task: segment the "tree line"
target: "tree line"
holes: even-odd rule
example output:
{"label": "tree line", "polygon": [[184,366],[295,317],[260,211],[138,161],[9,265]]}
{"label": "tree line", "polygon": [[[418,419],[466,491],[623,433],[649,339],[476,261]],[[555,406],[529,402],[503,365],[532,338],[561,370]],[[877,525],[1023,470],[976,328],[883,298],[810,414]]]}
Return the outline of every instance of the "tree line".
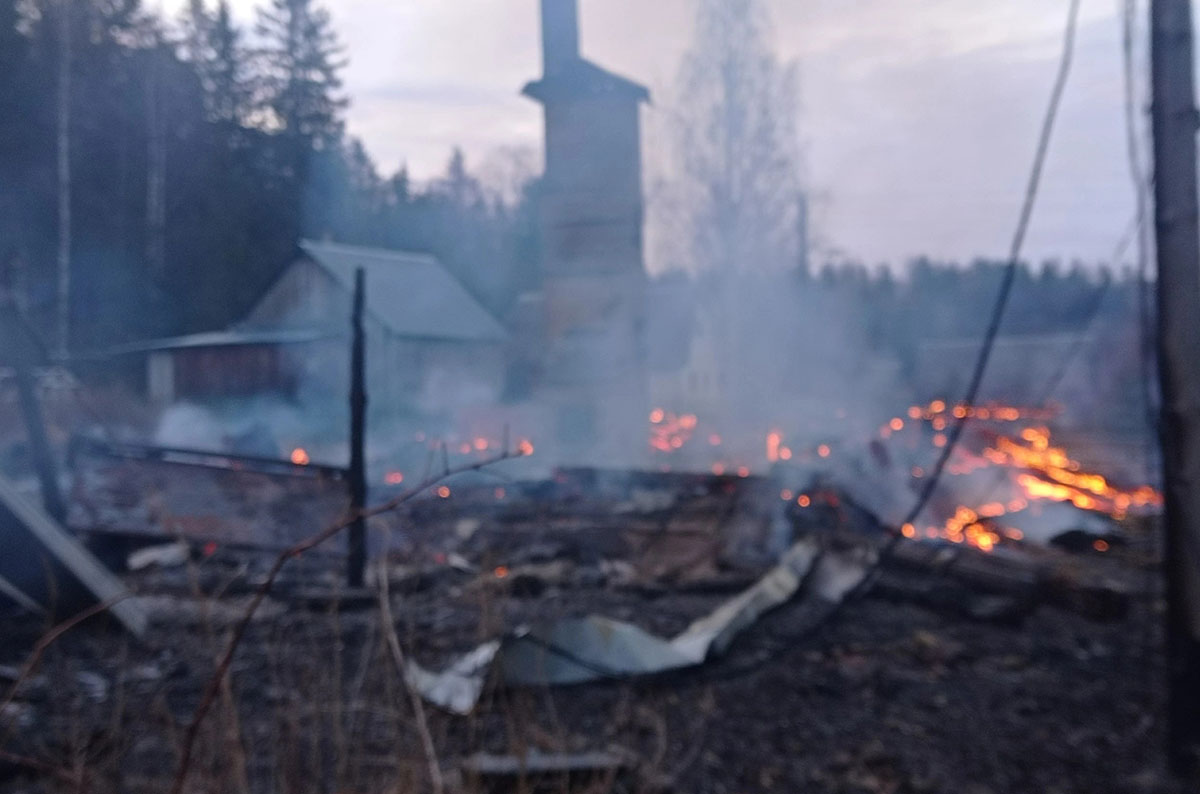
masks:
{"label": "tree line", "polygon": [[57,344],[60,295],[69,294],[68,340],[71,350],[89,350],[125,340],[219,328],[236,321],[294,255],[299,237],[327,238],[349,243],[434,252],[492,311],[504,315],[520,290],[536,280],[536,228],[531,207],[537,184],[529,181],[516,197],[501,198],[485,188],[456,150],[443,178],[415,187],[404,170],[382,177],[360,143],[345,133],[347,101],[340,75],[347,59],[327,12],[316,0],[268,0],[250,30],[236,24],[227,1],[191,0],[179,19],[165,19],[142,8],[138,0],[0,0],[0,284],[18,296],[28,316]]}
{"label": "tree line", "polygon": [[[126,340],[214,329],[236,322],[292,257],[301,236],[435,253],[494,314],[507,318],[521,292],[538,287],[537,181],[527,166],[504,195],[486,186],[455,150],[442,177],[419,187],[402,170],[382,176],[360,142],[345,134],[344,49],[320,0],[267,0],[250,30],[233,20],[227,0],[190,0],[179,19],[162,19],[133,0],[0,0],[0,287],[10,286],[47,339],[54,340],[62,264],[68,267],[70,348],[83,351]],[[744,277],[756,271],[840,294],[873,344],[911,362],[915,340],[977,334],[978,307],[991,305],[999,275],[997,264],[910,263],[904,276],[855,264],[831,264],[810,273],[800,231],[803,203],[788,70],[774,60],[765,32],[770,27],[757,0],[739,0],[747,12],[731,20],[724,1],[698,2],[698,38],[680,70],[686,97],[674,115],[692,119],[670,152],[683,176],[660,223],[674,244],[667,261],[700,273]],[[1098,285],[1090,270],[1023,269],[1006,328],[1011,332],[1044,333],[1085,325]],[[1128,323],[1136,289],[1129,279],[1120,279],[1104,309]]]}

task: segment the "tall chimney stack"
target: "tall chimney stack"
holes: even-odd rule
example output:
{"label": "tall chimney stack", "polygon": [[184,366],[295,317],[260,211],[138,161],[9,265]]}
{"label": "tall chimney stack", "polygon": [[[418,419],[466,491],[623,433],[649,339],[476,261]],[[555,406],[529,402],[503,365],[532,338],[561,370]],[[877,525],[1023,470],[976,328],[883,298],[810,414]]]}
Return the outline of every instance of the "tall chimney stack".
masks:
{"label": "tall chimney stack", "polygon": [[562,72],[580,57],[578,13],[578,0],[541,0],[544,70],[545,76],[552,76]]}

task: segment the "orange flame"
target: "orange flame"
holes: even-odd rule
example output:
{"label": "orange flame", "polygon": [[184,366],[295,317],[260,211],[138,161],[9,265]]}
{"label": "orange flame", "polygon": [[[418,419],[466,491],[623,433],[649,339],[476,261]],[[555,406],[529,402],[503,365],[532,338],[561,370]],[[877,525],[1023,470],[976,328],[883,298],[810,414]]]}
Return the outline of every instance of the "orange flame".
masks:
{"label": "orange flame", "polygon": [[[1022,541],[1025,534],[1016,528],[994,528],[993,523],[1007,515],[1019,512],[1038,502],[1069,503],[1081,509],[1104,512],[1120,520],[1133,508],[1157,507],[1162,504],[1162,495],[1148,485],[1129,490],[1116,487],[1101,475],[1088,472],[1062,448],[1053,444],[1050,430],[1044,426],[1025,427],[1014,437],[1000,436],[979,455],[960,448],[948,471],[952,474],[965,474],[988,465],[1011,469],[1011,481],[1019,490],[1020,495],[1005,501],[994,501],[975,508],[961,506],[936,534],[954,543],[965,543],[990,553],[1001,541]],[[1006,406],[992,406],[987,413],[999,421],[1016,421],[1037,416],[1033,411]],[[1108,550],[1108,542],[1099,541],[1096,547],[1098,551]],[[945,436],[935,436],[934,445],[943,446]],[[975,409],[982,419],[983,409]]]}

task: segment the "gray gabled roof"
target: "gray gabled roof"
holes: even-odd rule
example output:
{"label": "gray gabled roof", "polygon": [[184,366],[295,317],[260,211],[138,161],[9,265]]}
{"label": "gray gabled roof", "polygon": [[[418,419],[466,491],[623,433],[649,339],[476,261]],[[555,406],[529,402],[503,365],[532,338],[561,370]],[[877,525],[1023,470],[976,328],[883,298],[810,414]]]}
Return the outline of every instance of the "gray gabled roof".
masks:
{"label": "gray gabled roof", "polygon": [[331,274],[343,289],[352,295],[356,270],[365,269],[366,283],[366,306],[369,313],[396,335],[406,337],[484,342],[505,340],[508,335],[500,323],[431,255],[302,240],[300,247],[311,260]]}

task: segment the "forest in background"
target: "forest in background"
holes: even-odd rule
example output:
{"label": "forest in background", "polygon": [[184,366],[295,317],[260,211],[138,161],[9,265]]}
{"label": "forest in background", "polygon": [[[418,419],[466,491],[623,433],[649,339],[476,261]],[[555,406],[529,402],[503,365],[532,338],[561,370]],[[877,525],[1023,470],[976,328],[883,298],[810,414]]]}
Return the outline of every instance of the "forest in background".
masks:
{"label": "forest in background", "polygon": [[[58,260],[63,239],[61,196],[68,190],[70,222],[66,240],[71,279],[70,348],[80,352],[135,339],[217,329],[236,321],[294,254],[297,240],[306,237],[435,253],[498,317],[509,317],[520,293],[538,287],[537,179],[531,172],[505,191],[486,183],[447,140],[448,165],[442,178],[415,185],[405,171],[382,175],[359,142],[346,134],[344,120],[349,101],[338,74],[347,57],[327,14],[316,0],[268,0],[249,30],[237,26],[226,3],[193,0],[179,19],[163,19],[131,0],[0,0],[0,274],[49,340],[54,336]],[[795,180],[779,183],[776,153],[794,130],[786,103],[773,109],[788,122],[757,130],[731,148],[764,154],[741,160],[760,174],[776,176],[742,217],[723,225],[726,214],[684,198],[679,251],[718,251],[728,261],[787,259],[774,273],[836,297],[861,316],[871,343],[908,361],[920,338],[974,337],[981,329],[978,307],[990,305],[999,276],[999,263],[909,262],[900,276],[887,267],[838,262],[812,265],[791,239],[764,251],[773,222],[794,229]],[[1093,316],[1101,276],[1095,267],[1049,265],[1024,268],[1006,333],[1042,333],[1081,329]],[[742,79],[785,86],[787,74],[763,71],[761,28],[731,33],[729,24],[711,24],[691,55],[685,73],[693,85],[710,85],[704,52],[748,54]],[[712,143],[691,137],[676,144],[698,194],[719,198],[732,189],[707,178],[730,170],[701,156]],[[1137,282],[1127,270],[1117,276],[1098,315],[1110,327],[1129,328],[1136,309]],[[693,111],[729,114],[728,93],[695,100]],[[695,263],[700,270],[729,266],[717,261]],[[780,96],[736,88],[737,96]],[[759,119],[767,115],[750,106],[739,111]],[[65,135],[67,168],[58,159]],[[737,175],[744,185],[756,176]]]}
{"label": "forest in background", "polygon": [[[62,227],[58,202],[63,189],[70,194],[71,349],[87,349],[124,340],[218,328],[237,320],[292,256],[298,239],[310,237],[436,253],[492,309],[501,315],[534,275],[525,263],[536,262],[534,228],[526,196],[509,201],[488,193],[455,151],[443,178],[417,187],[404,172],[382,177],[359,142],[344,134],[346,104],[338,72],[346,57],[325,11],[309,0],[270,0],[250,32],[237,27],[226,4],[192,2],[179,20],[163,20],[131,0],[0,0],[0,264],[38,326],[52,336],[58,249]],[[64,186],[58,160],[59,132],[66,134],[70,184]]]}

